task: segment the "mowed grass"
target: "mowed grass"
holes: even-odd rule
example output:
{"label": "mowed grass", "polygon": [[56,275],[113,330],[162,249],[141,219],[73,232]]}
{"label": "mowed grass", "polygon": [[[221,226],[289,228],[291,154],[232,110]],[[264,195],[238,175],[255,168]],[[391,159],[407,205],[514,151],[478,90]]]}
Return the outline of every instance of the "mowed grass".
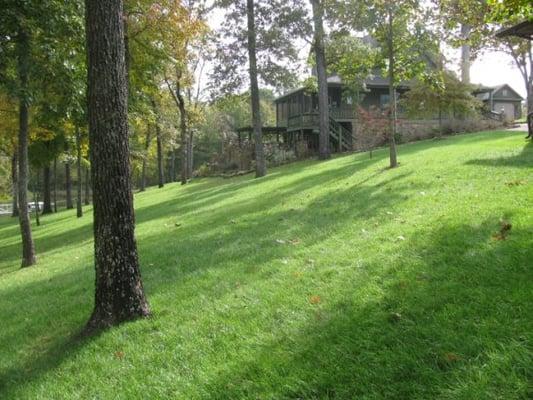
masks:
{"label": "mowed grass", "polygon": [[[33,227],[39,262],[37,267],[19,270],[20,245],[17,221],[9,218],[0,219],[0,399],[484,399],[530,399],[533,394],[533,145],[523,140],[524,133],[487,132],[399,146],[400,168],[388,170],[387,150],[378,150],[370,160],[367,153],[346,155],[326,162],[306,161],[271,170],[267,178],[201,179],[185,187],[175,184],[136,195],[137,236],[145,287],[154,314],[151,318],[126,324],[84,340],[78,336],[90,314],[93,302],[94,274],[92,256],[91,207],[79,221],[71,210],[42,218],[42,227]],[[501,219],[512,223],[512,230],[500,241]]]}

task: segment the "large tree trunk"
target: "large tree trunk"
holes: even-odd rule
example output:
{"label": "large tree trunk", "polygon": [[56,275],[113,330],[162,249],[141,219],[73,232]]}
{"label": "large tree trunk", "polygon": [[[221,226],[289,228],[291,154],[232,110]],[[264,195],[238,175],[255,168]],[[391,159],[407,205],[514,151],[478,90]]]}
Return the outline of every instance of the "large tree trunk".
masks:
{"label": "large tree trunk", "polygon": [[90,171],[89,167],[85,167],[85,177],[84,184],[85,188],[84,193],[84,203],[85,205],[89,205],[90,203]]}
{"label": "large tree trunk", "polygon": [[19,220],[21,232],[22,244],[22,267],[27,267],[36,263],[36,259],[28,209],[27,193],[28,183],[28,147],[29,125],[28,77],[30,65],[30,50],[29,35],[22,27],[19,32],[17,43],[18,63],[18,75],[20,87],[19,121],[18,152],[19,171],[18,184]]}
{"label": "large tree trunk", "polygon": [[65,165],[65,180],[66,202],[66,208],[68,209],[72,209],[74,208],[72,198],[72,188],[71,173],[71,169],[70,162],[68,159]]}
{"label": "large tree trunk", "polygon": [[11,171],[12,183],[12,217],[19,217],[18,200],[18,180],[17,157],[17,150],[15,150],[12,159]]}
{"label": "large tree trunk", "polygon": [[53,190],[53,208],[55,213],[57,213],[57,158],[58,157],[54,158],[54,171]]}
{"label": "large tree trunk", "polygon": [[471,49],[469,42],[471,30],[471,26],[462,23],[461,28],[461,37],[464,42],[461,46],[461,79],[462,83],[466,84],[470,83]]}
{"label": "large tree trunk", "polygon": [[76,139],[77,161],[77,201],[76,200],[77,217],[79,218],[83,216],[82,201],[82,179],[81,156],[82,158],[81,151],[81,134],[79,128],[80,127],[76,127]]}
{"label": "large tree trunk", "polygon": [[314,32],[314,41],[313,45],[315,54],[317,75],[318,91],[319,123],[319,158],[323,160],[330,158],[329,127],[329,107],[326,64],[324,41],[323,16],[324,12],[323,3],[319,0],[311,0],[313,12]]}
{"label": "large tree trunk", "polygon": [[86,22],[88,61],[88,105],[91,170],[93,190],[95,263],[96,275],[95,307],[86,329],[88,333],[126,321],[149,315],[149,306],[145,296],[140,273],[139,263],[134,231],[134,216],[129,157],[128,128],[128,101],[124,48],[123,5],[122,0],[86,0]]}
{"label": "large tree trunk", "polygon": [[389,11],[388,32],[388,44],[389,66],[389,103],[390,107],[389,114],[389,136],[390,158],[390,167],[393,168],[397,167],[397,158],[396,145],[395,141],[397,120],[396,109],[395,73],[394,41],[393,22],[393,15],[391,11]]}
{"label": "large tree trunk", "polygon": [[262,137],[262,128],[260,108],[260,98],[258,80],[256,53],[256,36],[255,25],[254,0],[247,0],[247,21],[248,29],[247,33],[248,43],[249,68],[251,96],[252,118],[252,122],[254,135],[255,149],[256,173],[256,177],[262,177],[266,175],[266,163],[264,153],[264,149]]}
{"label": "large tree trunk", "polygon": [[42,214],[50,214],[53,212],[51,202],[52,204],[51,195],[51,172],[50,165],[46,164],[43,169],[43,209]]}

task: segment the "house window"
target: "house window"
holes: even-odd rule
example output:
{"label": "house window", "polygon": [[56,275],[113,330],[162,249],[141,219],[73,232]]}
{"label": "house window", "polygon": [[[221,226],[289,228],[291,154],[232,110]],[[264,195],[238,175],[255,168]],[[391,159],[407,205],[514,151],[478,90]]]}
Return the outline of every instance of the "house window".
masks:
{"label": "house window", "polygon": [[507,89],[503,89],[502,91],[502,95],[505,97],[509,96],[508,95],[508,91]]}
{"label": "house window", "polygon": [[387,94],[381,94],[380,97],[380,106],[382,109],[388,107],[390,98],[391,97]]}

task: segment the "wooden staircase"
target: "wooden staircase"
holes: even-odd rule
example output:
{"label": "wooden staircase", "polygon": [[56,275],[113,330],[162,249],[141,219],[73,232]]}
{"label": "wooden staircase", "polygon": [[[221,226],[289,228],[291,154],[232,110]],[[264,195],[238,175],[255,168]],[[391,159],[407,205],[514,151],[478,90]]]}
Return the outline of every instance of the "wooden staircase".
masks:
{"label": "wooden staircase", "polygon": [[352,133],[341,124],[331,117],[329,119],[329,124],[330,138],[334,139],[334,143],[337,147],[338,152],[348,151],[352,150]]}

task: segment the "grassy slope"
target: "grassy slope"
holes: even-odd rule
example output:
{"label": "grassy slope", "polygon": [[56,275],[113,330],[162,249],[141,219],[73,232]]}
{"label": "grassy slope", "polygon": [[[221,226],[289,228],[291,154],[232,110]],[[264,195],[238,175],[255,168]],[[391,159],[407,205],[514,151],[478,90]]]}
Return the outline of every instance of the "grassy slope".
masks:
{"label": "grassy slope", "polygon": [[[272,170],[267,179],[200,180],[186,187],[171,185],[136,195],[138,238],[144,280],[154,314],[151,319],[130,323],[83,341],[75,338],[92,310],[93,275],[90,207],[79,221],[69,211],[43,218],[42,226],[34,229],[40,265],[20,271],[17,223],[7,217],[0,220],[0,398],[75,398],[132,399],[136,398],[231,399],[248,398],[429,399],[524,399],[532,395],[533,285],[533,145],[524,143],[523,133],[484,133],[400,146],[400,168],[387,171],[386,151],[379,151],[371,161],[366,154],[349,155],[326,162],[303,162]],[[494,240],[502,217],[514,224],[507,241]]]}

